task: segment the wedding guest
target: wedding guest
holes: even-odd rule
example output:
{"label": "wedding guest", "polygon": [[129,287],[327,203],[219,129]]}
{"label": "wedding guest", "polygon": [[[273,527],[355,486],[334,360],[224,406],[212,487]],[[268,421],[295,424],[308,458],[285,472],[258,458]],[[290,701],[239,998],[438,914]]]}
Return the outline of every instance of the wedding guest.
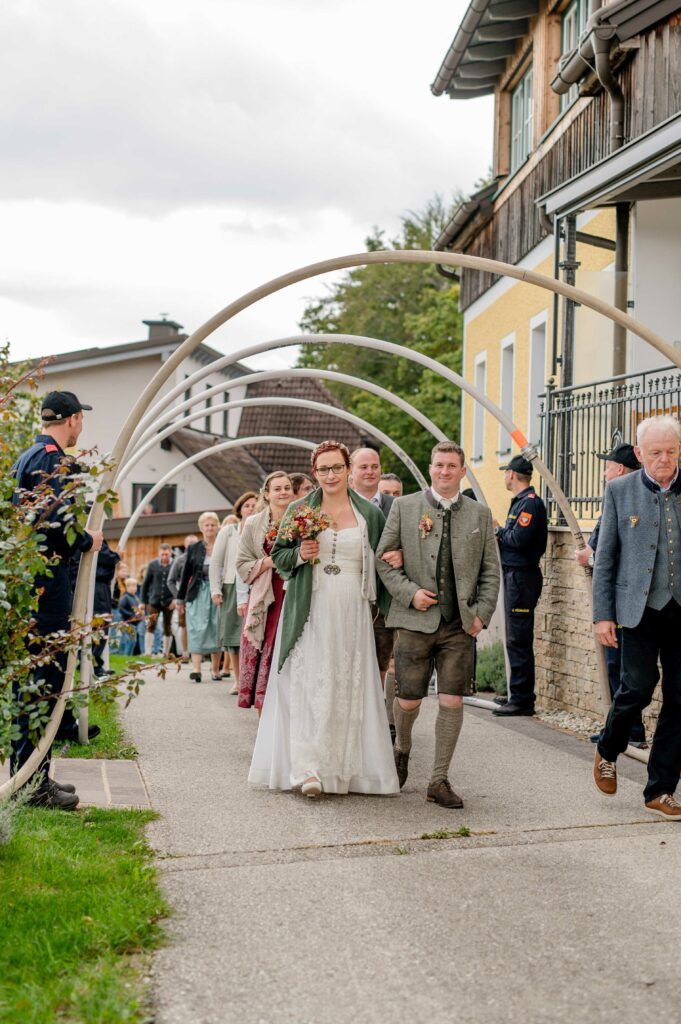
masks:
{"label": "wedding guest", "polygon": [[245,708],[255,707],[259,714],[262,707],[272,660],[276,633],[284,597],[284,581],[274,566],[271,555],[280,522],[293,497],[290,477],[284,471],[275,471],[266,478],[259,497],[264,504],[263,510],[252,515],[245,524],[239,540],[236,558],[236,570],[242,581],[251,587],[243,623],[240,648],[240,681],[238,706]]}
{"label": "wedding guest", "polygon": [[209,568],[219,525],[218,515],[213,512],[203,512],[197,520],[203,538],[188,547],[176,601],[185,608],[188,648],[192,663],[191,680],[197,683],[202,681],[201,669],[203,656],[210,655],[212,672],[211,679],[220,681],[220,652],[217,631],[217,609],[211,600],[209,578]]}
{"label": "wedding guest", "polygon": [[[352,486],[356,492],[376,506],[387,519],[394,499],[388,494],[380,489],[381,467],[379,455],[375,449],[365,447],[354,450],[350,456],[350,465]],[[372,611],[375,645],[381,680],[385,688],[386,678],[393,652],[394,637],[393,630],[386,626],[384,615],[378,607],[374,605]]]}
{"label": "wedding guest", "polygon": [[144,654],[152,655],[156,628],[160,614],[163,622],[163,657],[169,656],[172,642],[172,617],[176,602],[174,597],[168,586],[168,582],[172,561],[172,549],[170,544],[162,543],[159,549],[159,556],[148,564],[141,590],[141,600],[147,615],[147,623]]}
{"label": "wedding guest", "polygon": [[300,473],[292,473],[289,477],[291,481],[293,490],[293,495],[295,499],[302,498],[315,490],[315,484],[306,474]]}
{"label": "wedding guest", "polygon": [[[604,478],[606,486],[611,481],[640,469],[640,464],[635,454],[634,448],[631,444],[623,443],[616,446],[606,454],[597,455],[597,458],[605,460]],[[611,695],[612,697],[620,686],[621,666],[621,642],[622,628],[617,626],[618,643],[616,647],[605,646],[604,652]],[[600,517],[585,548],[575,551],[575,558],[582,567],[593,566],[597,548],[601,521]],[[645,729],[640,713],[632,724],[629,740],[630,745],[642,749],[647,749]],[[596,743],[600,740],[600,731],[590,736],[591,742]]]}
{"label": "wedding guest", "polygon": [[189,662],[189,656],[187,644],[186,618],[184,605],[180,606],[177,603],[177,595],[189,547],[197,542],[198,537],[192,533],[184,538],[184,551],[173,560],[167,581],[168,587],[176,602],[177,625],[179,632],[179,648],[183,662]]}
{"label": "wedding guest", "polygon": [[376,579],[373,555],[385,523],[381,511],[347,487],[350,464],[348,449],[337,441],[326,441],[312,452],[312,472],[320,488],[292,506],[292,513],[305,502],[326,515],[328,524],[316,539],[289,539],[285,520],[273,548],[273,562],[288,584],[277,640],[276,659],[272,668],[249,775],[250,782],[285,791],[300,785],[305,796],[316,797],[322,792],[391,794],[399,790],[384,707],[372,630],[371,604],[376,601],[386,608],[387,596]]}
{"label": "wedding guest", "polygon": [[[438,711],[435,728],[435,758],[426,798],[446,808],[463,808],[463,800],[452,788],[447,776],[463,722],[463,696],[474,692],[474,638],[489,623],[496,607],[500,577],[490,509],[460,495],[460,484],[466,472],[464,452],[458,444],[443,440],[432,448],[430,468],[431,488],[395,500],[377,551],[377,569],[393,599],[385,622],[396,629],[395,658],[397,695],[394,706],[396,732],[395,761],[401,788],[407,780],[413,726],[428,688],[433,669],[437,669]],[[396,568],[382,557],[401,549],[404,567]]]}
{"label": "wedding guest", "polygon": [[223,525],[217,537],[209,571],[209,577],[212,599],[219,611],[219,638],[222,650],[229,659],[234,676],[234,683],[230,693],[239,694],[239,658],[242,624],[242,620],[237,611],[236,574],[236,559],[239,537],[248,518],[254,513],[257,497],[256,492],[248,491],[240,496],[234,503],[234,516],[236,524]]}
{"label": "wedding guest", "polygon": [[393,498],[399,497],[403,496],[403,485],[402,481],[398,475],[390,472],[381,474],[379,485],[379,490],[383,493]]}
{"label": "wedding guest", "polygon": [[[643,419],[638,425],[635,453],[643,469],[611,481],[606,488],[593,577],[593,613],[596,637],[606,647],[622,646],[621,678],[597,746],[593,771],[596,786],[606,795],[614,795],[617,789],[616,759],[628,745],[632,725],[650,702],[662,671],[662,704],[649,756],[644,800],[647,811],[669,820],[681,820],[681,804],[674,797],[681,771],[681,647],[678,640],[681,629],[681,582],[677,568],[681,551],[681,476],[678,469],[681,452],[681,426],[675,417],[664,415]],[[623,628],[618,640],[617,624]]]}
{"label": "wedding guest", "polygon": [[144,612],[140,604],[140,600],[138,583],[136,577],[129,577],[124,581],[125,591],[118,601],[118,610],[120,614],[120,622],[122,627],[120,631],[119,652],[122,656],[129,656],[133,654],[135,649],[137,630],[137,625],[140,620],[144,621]]}

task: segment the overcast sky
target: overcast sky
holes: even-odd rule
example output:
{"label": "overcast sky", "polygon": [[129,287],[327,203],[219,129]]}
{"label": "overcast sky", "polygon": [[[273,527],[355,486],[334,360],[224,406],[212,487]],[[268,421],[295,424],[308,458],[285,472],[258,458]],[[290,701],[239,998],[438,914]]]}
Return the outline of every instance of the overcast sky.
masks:
{"label": "overcast sky", "polygon": [[[420,209],[435,192],[468,191],[491,164],[492,108],[488,99],[459,102],[433,97],[429,88],[467,6],[467,0],[433,0],[419,4],[403,0],[99,0],[3,0],[2,9],[3,58],[0,103],[4,159],[0,163],[0,336],[9,339],[16,358],[140,340],[147,335],[141,321],[166,313],[191,331],[243,292],[298,265],[361,250],[373,224],[394,230],[403,212]],[[226,353],[253,342],[296,333],[305,298],[322,292],[321,278],[264,301],[217,332],[210,343]],[[258,361],[282,366],[283,355]]]}

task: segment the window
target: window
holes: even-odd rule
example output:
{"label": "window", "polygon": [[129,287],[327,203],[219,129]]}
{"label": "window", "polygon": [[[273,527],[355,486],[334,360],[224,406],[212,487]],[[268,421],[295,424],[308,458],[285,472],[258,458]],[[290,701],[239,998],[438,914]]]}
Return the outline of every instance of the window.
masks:
{"label": "window", "polygon": [[[176,485],[165,485],[158,494],[154,497],[149,505],[148,510],[146,506],[142,514],[176,512]],[[134,483],[132,486],[132,501],[133,511],[140,504],[155,484],[149,483]]]}
{"label": "window", "polygon": [[[204,428],[206,432],[211,432],[211,418],[210,411],[212,404],[212,396],[207,396],[205,402],[205,407],[207,414],[205,418],[204,424]],[[211,385],[206,383],[205,388],[206,390],[210,389]]]}
{"label": "window", "polygon": [[532,151],[533,139],[533,107],[532,84],[532,65],[528,70],[511,94],[511,172],[515,171],[527,158]]}
{"label": "window", "polygon": [[[570,53],[576,48],[585,25],[586,13],[586,0],[573,0],[564,12],[562,20],[562,35],[561,52],[563,56]],[[566,110],[578,97],[580,87],[576,84],[571,87],[569,91],[561,96],[561,111]]]}
{"label": "window", "polygon": [[[191,398],[191,387],[187,387],[184,392],[184,401],[189,401]],[[183,415],[186,419],[190,414],[190,409],[185,409]],[[185,381],[188,379],[189,375],[185,374]]]}
{"label": "window", "polygon": [[[222,432],[225,437],[229,437],[229,423],[228,425],[229,414],[228,410],[223,410],[223,421]],[[229,402],[229,392],[223,392],[223,403],[225,404]]]}
{"label": "window", "polygon": [[[513,420],[514,406],[514,334],[501,342],[501,397],[500,406],[509,418]],[[499,449],[497,454],[503,458],[511,453],[511,435],[504,427],[500,426],[499,431]]]}
{"label": "window", "polygon": [[[473,439],[473,451],[472,460],[479,461],[483,459],[484,453],[484,422],[485,408],[476,400],[474,408]],[[477,357],[475,365],[475,386],[477,390],[484,394],[486,391],[486,358],[484,355]]]}
{"label": "window", "polygon": [[541,314],[544,319],[531,325],[530,338],[530,369],[528,415],[528,436],[531,443],[538,445],[540,441],[541,428],[539,395],[545,391],[546,355],[546,323],[545,314]]}

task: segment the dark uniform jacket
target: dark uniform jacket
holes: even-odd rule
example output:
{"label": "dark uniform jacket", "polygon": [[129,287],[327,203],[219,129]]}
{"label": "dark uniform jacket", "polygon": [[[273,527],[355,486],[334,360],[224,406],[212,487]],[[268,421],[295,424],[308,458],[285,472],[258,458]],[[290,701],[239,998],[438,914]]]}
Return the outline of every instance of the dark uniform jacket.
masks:
{"label": "dark uniform jacket", "polygon": [[[92,537],[87,533],[78,534],[71,545],[67,539],[64,520],[58,513],[58,502],[39,530],[44,537],[44,553],[51,558],[57,555],[58,561],[50,570],[51,575],[38,575],[35,580],[36,588],[42,588],[36,616],[38,633],[44,633],[68,628],[72,597],[69,573],[69,563],[74,553],[88,551],[92,546]],[[69,477],[58,475],[52,476],[66,456],[62,449],[50,435],[39,434],[33,445],[22,454],[12,468],[12,474],[18,484],[14,496],[14,503],[19,505],[30,497],[48,477],[51,490],[58,498]]]}
{"label": "dark uniform jacket", "polygon": [[548,532],[546,507],[532,485],[515,495],[511,502],[505,526],[497,531],[501,563],[504,568],[537,568],[546,549]]}

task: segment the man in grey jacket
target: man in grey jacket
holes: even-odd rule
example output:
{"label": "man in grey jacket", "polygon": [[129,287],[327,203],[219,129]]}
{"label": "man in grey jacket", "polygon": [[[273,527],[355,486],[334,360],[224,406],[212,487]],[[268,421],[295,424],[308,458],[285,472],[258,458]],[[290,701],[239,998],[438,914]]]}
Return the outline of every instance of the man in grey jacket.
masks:
{"label": "man in grey jacket", "polygon": [[593,581],[593,612],[597,639],[607,647],[617,647],[617,623],[621,628],[622,659],[621,678],[595,753],[594,780],[601,793],[614,796],[617,788],[616,759],[626,748],[632,723],[650,702],[659,677],[658,658],[663,669],[662,705],[648,763],[648,782],[644,792],[645,809],[669,820],[681,820],[681,805],[673,798],[681,770],[681,527],[681,477],[678,470],[681,451],[681,424],[670,415],[645,419],[638,425],[636,455],[643,469],[611,481],[606,488]]}
{"label": "man in grey jacket", "polygon": [[[407,779],[412,730],[435,666],[437,671],[439,707],[435,730],[435,760],[426,798],[448,808],[462,808],[463,801],[452,789],[447,775],[462,724],[464,695],[474,692],[474,638],[489,623],[496,606],[500,583],[500,573],[490,509],[460,494],[460,483],[466,472],[464,452],[456,443],[443,441],[433,447],[430,467],[431,489],[395,499],[376,553],[378,571],[393,599],[385,622],[396,629],[395,656],[397,698],[394,705],[396,730],[395,761],[401,787]],[[381,556],[399,549],[403,555],[403,568],[392,567]]]}

